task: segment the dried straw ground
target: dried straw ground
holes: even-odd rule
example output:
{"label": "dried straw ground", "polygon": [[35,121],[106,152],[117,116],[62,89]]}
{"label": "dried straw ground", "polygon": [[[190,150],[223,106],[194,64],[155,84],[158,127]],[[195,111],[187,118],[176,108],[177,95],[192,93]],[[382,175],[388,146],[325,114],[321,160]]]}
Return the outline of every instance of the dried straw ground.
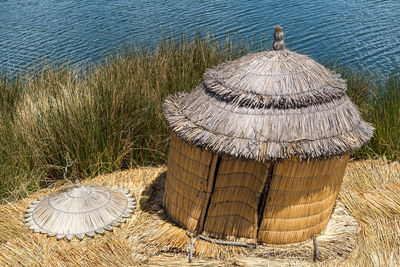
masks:
{"label": "dried straw ground", "polygon": [[[0,206],[0,266],[134,266],[139,265],[162,266],[179,266],[186,265],[189,240],[184,230],[169,224],[159,205],[165,167],[158,168],[143,168],[97,177],[92,180],[97,183],[120,184],[132,189],[137,196],[141,196],[138,202],[139,206],[135,214],[120,228],[115,228],[114,233],[107,233],[103,236],[97,236],[93,239],[86,238],[82,241],[60,241],[38,234],[31,233],[21,220],[24,210],[30,202],[43,195],[58,189],[58,185],[51,189],[46,189],[20,201]],[[339,198],[358,221],[361,232],[356,244],[352,244],[356,239],[339,239],[333,244],[325,245],[320,241],[322,259],[326,260],[315,264],[325,266],[396,266],[400,264],[400,163],[389,163],[384,160],[351,162],[349,165]],[[259,247],[255,250],[249,250],[244,248],[213,245],[198,239],[195,243],[196,254],[192,266],[283,266],[314,265],[310,261],[312,253],[311,249],[307,252],[305,243],[301,250],[297,247],[286,249]],[[352,248],[356,248],[348,258],[342,261],[337,257],[339,253],[349,252]],[[336,260],[329,260],[328,252],[335,254]],[[339,205],[335,212],[345,211]],[[280,257],[290,257],[285,260],[279,260]],[[289,255],[282,255],[283,251]]]}

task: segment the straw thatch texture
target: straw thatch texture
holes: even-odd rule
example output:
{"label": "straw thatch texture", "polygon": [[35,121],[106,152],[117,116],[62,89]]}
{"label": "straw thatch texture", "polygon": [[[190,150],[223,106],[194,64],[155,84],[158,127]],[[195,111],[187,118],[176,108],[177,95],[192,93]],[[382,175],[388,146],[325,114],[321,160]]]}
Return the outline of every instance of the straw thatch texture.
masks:
{"label": "straw thatch texture", "polygon": [[300,242],[311,238],[324,230],[329,220],[342,182],[349,156],[348,154],[341,157],[309,162],[292,160],[285,160],[275,164],[273,176],[269,186],[268,197],[263,214],[261,225],[258,235],[258,241],[273,244],[284,244]]}
{"label": "straw thatch texture", "polygon": [[210,201],[210,205],[206,220],[203,235],[215,238],[239,241],[249,243],[255,243],[257,234],[258,215],[257,211],[260,197],[267,177],[269,163],[261,163],[253,161],[243,161],[231,158],[222,158],[217,171],[215,184]]}
{"label": "straw thatch texture", "polygon": [[180,94],[168,97],[163,106],[166,119],[175,134],[184,140],[216,153],[260,161],[267,161],[293,157],[304,160],[336,156],[357,150],[373,136],[373,126],[363,121],[356,106],[349,99],[345,93],[347,83],[310,58],[287,50],[278,50],[251,54],[234,61],[225,63],[205,73],[203,82],[189,94]]}
{"label": "straw thatch texture", "polygon": [[345,96],[320,105],[312,105],[304,108],[290,109],[251,109],[226,103],[215,98],[206,93],[203,83],[197,87],[191,94],[174,96],[167,99],[164,104],[165,115],[174,133],[184,140],[204,148],[210,149],[215,153],[226,154],[231,156],[262,161],[267,161],[285,158],[295,157],[302,160],[321,158],[339,155],[357,150],[370,139],[373,133],[373,128],[363,121],[355,105]]}
{"label": "straw thatch texture", "polygon": [[346,82],[338,76],[332,73],[323,66],[319,64],[307,56],[298,54],[289,50],[283,50],[281,51],[267,51],[249,54],[234,61],[227,62],[220,65],[213,69],[207,70],[204,76],[204,81],[206,88],[220,98],[232,104],[241,106],[261,108],[275,108],[284,109],[304,107],[312,104],[316,105],[340,98],[345,95],[346,87]]}
{"label": "straw thatch texture", "polygon": [[[168,211],[169,215],[191,232],[194,232],[198,226],[202,215],[204,216],[205,209],[211,190],[209,188],[212,183],[212,179],[209,179],[211,165],[213,156],[211,152],[204,151],[183,141],[171,134],[171,139],[170,152],[168,160],[169,169],[166,181],[164,199],[163,201],[165,209]],[[212,171],[211,176],[214,175]]]}
{"label": "straw thatch texture", "polygon": [[32,231],[44,234],[48,236],[55,236],[58,240],[65,237],[69,242],[75,237],[81,240],[86,236],[94,237],[95,233],[104,234],[104,230],[112,231],[114,226],[119,227],[120,223],[124,223],[136,207],[136,199],[126,190],[117,186],[109,188],[103,186],[83,184],[70,185],[55,193],[32,202],[26,211],[25,222]]}

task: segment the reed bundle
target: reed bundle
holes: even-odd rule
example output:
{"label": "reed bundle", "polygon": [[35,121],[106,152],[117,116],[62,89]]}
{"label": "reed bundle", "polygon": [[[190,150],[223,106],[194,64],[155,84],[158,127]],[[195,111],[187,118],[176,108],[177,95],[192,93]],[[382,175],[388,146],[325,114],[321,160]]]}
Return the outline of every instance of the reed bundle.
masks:
{"label": "reed bundle", "polygon": [[210,200],[210,207],[204,229],[204,234],[214,238],[232,240],[255,244],[257,239],[258,223],[259,218],[257,212],[259,200],[268,172],[268,164],[238,160],[231,158],[222,158],[220,163],[219,170],[216,176],[214,191]]}
{"label": "reed bundle", "polygon": [[268,200],[265,207],[259,233],[259,239],[267,243],[278,243],[285,244],[298,242],[312,238],[315,234],[323,231],[328,223],[339,191],[348,161],[349,156],[348,154],[342,157],[329,160],[308,162],[289,160],[285,160],[276,164],[274,170],[274,175],[269,188]]}

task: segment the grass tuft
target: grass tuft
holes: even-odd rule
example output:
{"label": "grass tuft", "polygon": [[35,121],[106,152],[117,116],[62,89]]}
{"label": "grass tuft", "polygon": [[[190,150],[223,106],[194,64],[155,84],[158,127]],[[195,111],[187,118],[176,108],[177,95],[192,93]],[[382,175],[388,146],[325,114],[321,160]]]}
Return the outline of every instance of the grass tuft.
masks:
{"label": "grass tuft", "polygon": [[[140,166],[156,166],[166,162],[169,139],[169,133],[162,114],[162,103],[168,95],[178,92],[188,92],[201,82],[205,70],[227,60],[232,60],[261,48],[248,43],[239,43],[228,38],[223,42],[218,42],[210,35],[192,37],[188,36],[164,38],[154,50],[145,45],[141,47],[132,46],[112,55],[98,64],[72,68],[66,64],[59,66],[45,66],[13,78],[0,74],[0,201],[20,199],[28,193],[53,183],[62,177],[67,155],[75,161],[68,176],[83,178],[122,169]],[[388,160],[400,160],[400,90],[400,74],[395,73],[385,78],[376,77],[361,70],[334,64],[333,69],[341,74],[348,82],[348,94],[359,107],[365,120],[374,124],[376,131],[372,142],[355,155],[358,158],[370,158],[384,155]]]}
{"label": "grass tuft", "polygon": [[19,76],[13,79],[3,75],[0,80],[0,199],[14,200],[24,196],[28,192],[53,183],[57,179],[62,178],[67,154],[75,161],[71,172],[67,175],[81,178],[137,166],[160,165],[166,161],[169,133],[162,114],[162,103],[168,95],[182,91],[191,91],[201,80],[205,70],[227,60],[234,59],[248,52],[249,48],[227,38],[225,42],[219,43],[209,35],[202,37],[198,35],[192,38],[184,36],[180,39],[172,38],[162,40],[153,52],[147,47],[130,47],[117,54],[112,55],[97,65],[71,68],[67,65],[59,66],[46,66],[35,72]]}

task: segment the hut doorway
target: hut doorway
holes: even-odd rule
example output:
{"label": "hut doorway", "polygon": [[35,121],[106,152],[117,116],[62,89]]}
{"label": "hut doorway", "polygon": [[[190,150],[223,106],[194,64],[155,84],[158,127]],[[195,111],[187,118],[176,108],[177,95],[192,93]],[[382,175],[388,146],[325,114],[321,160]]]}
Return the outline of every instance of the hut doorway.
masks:
{"label": "hut doorway", "polygon": [[271,163],[268,170],[268,174],[264,186],[263,190],[259,198],[259,203],[257,211],[258,217],[258,230],[260,229],[263,215],[267,201],[268,197],[268,193],[269,193],[273,175],[275,163]]}

